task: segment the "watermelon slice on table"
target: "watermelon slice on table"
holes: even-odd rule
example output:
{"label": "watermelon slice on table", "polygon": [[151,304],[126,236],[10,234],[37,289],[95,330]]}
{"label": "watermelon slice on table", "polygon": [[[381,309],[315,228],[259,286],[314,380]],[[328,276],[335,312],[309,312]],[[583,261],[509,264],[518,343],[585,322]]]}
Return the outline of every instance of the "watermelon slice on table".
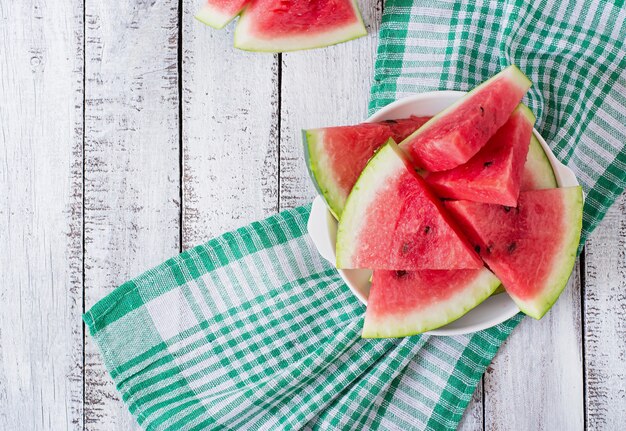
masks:
{"label": "watermelon slice on table", "polygon": [[520,187],[520,191],[538,190],[543,189],[557,188],[558,184],[551,164],[542,146],[535,136],[532,135],[528,152],[522,176]]}
{"label": "watermelon slice on table", "polygon": [[466,163],[450,170],[426,174],[425,179],[440,197],[444,198],[461,199],[512,206],[516,206],[523,172],[535,120],[535,115],[524,105],[520,103],[507,121],[493,136],[481,150]]}
{"label": "watermelon slice on table", "polygon": [[352,126],[343,126],[303,130],[304,153],[310,175],[319,192],[324,198],[331,211],[336,218],[340,217],[347,198],[351,190],[365,166],[375,153],[390,137],[397,141],[401,141],[417,129],[427,121],[428,117],[414,117],[373,123],[364,123]]}
{"label": "watermelon slice on table", "polygon": [[250,0],[206,0],[204,5],[198,11],[195,16],[196,19],[214,28],[219,29],[223,28],[225,26],[237,16],[238,16]]}
{"label": "watermelon slice on table", "polygon": [[392,139],[369,162],[359,178],[348,198],[338,226],[336,250],[338,268],[366,268],[395,270],[450,269],[477,269],[482,267],[482,263],[469,243],[461,234],[437,197],[430,191],[422,178],[411,168]]}
{"label": "watermelon slice on table", "polygon": [[432,172],[452,169],[466,162],[477,153],[507,120],[531,85],[530,80],[515,66],[511,65],[490,79],[486,81],[434,117],[399,145],[407,152],[416,166]]}
{"label": "watermelon slice on table", "polygon": [[253,0],[246,7],[241,16],[235,31],[235,47],[245,50],[254,51],[281,52],[308,49],[328,46],[361,37],[366,35],[366,30],[356,4],[354,0],[310,0],[306,1],[286,0]]}
{"label": "watermelon slice on table", "polygon": [[537,319],[541,318],[552,306],[566,285],[574,265],[581,232],[583,200],[581,187],[568,187],[563,188],[521,192],[517,208],[466,201],[446,201],[445,205],[460,223],[482,258],[502,282],[507,292],[523,312]]}
{"label": "watermelon slice on table", "polygon": [[490,296],[500,284],[500,280],[487,269],[479,269],[444,271],[430,270],[418,271],[395,271],[375,270],[373,274],[362,335],[365,338],[380,338],[409,336],[432,330],[447,324],[459,318]]}

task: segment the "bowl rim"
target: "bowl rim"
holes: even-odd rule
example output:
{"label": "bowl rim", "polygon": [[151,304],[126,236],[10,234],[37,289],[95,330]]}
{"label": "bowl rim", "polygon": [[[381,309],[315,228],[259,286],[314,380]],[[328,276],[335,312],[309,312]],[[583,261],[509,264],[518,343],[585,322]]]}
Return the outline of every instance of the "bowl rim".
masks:
{"label": "bowl rim", "polygon": [[[335,265],[335,247],[334,238],[336,234],[337,222],[328,209],[323,198],[319,194],[314,201],[308,223],[309,234],[322,257]],[[450,324],[426,332],[423,334],[444,336],[463,335],[490,328],[499,324],[515,316],[520,310],[510,297],[506,295],[507,301],[503,301],[500,313],[495,314],[492,318],[484,321],[459,327],[447,328]],[[440,99],[459,98],[468,93],[463,91],[446,90],[444,91],[433,91],[416,94],[399,99],[384,107],[368,118],[365,122],[375,122],[399,118],[390,113],[402,108],[434,98]],[[554,172],[559,187],[575,186],[579,184],[573,172],[559,161],[538,131],[533,129],[534,135],[541,145],[549,160]],[[367,298],[363,293],[354,283],[354,274],[360,274],[360,281],[369,279],[368,273],[371,274],[371,270],[364,269],[354,270],[337,269],[344,282],[361,303],[367,306]],[[455,322],[477,310],[477,306]]]}

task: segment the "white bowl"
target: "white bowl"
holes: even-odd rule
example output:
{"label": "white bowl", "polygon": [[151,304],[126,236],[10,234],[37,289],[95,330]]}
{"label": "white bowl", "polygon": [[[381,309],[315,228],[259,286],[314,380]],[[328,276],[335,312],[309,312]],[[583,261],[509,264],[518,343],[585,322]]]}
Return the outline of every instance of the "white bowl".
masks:
{"label": "white bowl", "polygon": [[[485,329],[499,324],[516,315],[520,310],[507,294],[499,294],[489,298],[459,319],[435,330],[427,332],[427,334],[448,336],[465,334]],[[422,116],[433,116],[463,96],[466,92],[452,91],[439,91],[419,94],[401,99],[385,107],[369,118],[367,122],[374,122],[392,119],[404,118],[411,115]],[[336,261],[335,250],[337,227],[337,222],[328,210],[322,197],[318,196],[314,201],[308,224],[308,229],[310,236],[321,255],[334,265]],[[349,270],[337,269],[341,276],[350,289],[362,303],[367,304],[370,286],[369,280],[372,274],[370,270]],[[579,184],[573,172],[557,160],[543,138],[534,130],[535,135],[546,153],[553,168],[559,187],[575,186]]]}

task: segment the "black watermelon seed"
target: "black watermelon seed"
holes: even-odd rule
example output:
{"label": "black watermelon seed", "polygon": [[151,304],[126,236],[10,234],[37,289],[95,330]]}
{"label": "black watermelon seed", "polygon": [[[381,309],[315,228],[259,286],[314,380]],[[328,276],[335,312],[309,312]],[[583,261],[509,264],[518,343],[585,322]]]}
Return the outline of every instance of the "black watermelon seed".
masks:
{"label": "black watermelon seed", "polygon": [[395,120],[384,120],[385,123],[390,124],[397,124],[397,121]]}
{"label": "black watermelon seed", "polygon": [[503,206],[504,211],[508,213],[509,211],[510,213],[511,207],[507,206]]}
{"label": "black watermelon seed", "polygon": [[481,249],[480,246],[476,245],[474,248],[476,252],[476,253],[480,253]]}
{"label": "black watermelon seed", "polygon": [[430,232],[431,228],[430,226],[425,226],[424,231],[425,234],[428,234]]}
{"label": "black watermelon seed", "polygon": [[485,112],[484,108],[481,106],[479,106],[481,112],[481,116],[484,116]]}
{"label": "black watermelon seed", "polygon": [[407,273],[407,271],[403,270],[400,270],[396,271],[396,276],[399,278],[404,277]]}
{"label": "black watermelon seed", "polygon": [[513,242],[508,245],[507,250],[509,253],[513,253],[516,249],[517,246],[515,242]]}
{"label": "black watermelon seed", "polygon": [[488,167],[492,165],[493,163],[493,161],[488,161],[484,163],[484,167]]}

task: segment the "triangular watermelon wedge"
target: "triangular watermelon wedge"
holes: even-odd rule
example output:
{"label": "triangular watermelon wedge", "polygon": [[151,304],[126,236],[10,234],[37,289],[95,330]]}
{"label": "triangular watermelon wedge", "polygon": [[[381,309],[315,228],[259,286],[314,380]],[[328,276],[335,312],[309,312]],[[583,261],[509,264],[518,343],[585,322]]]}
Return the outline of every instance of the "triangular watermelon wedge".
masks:
{"label": "triangular watermelon wedge", "polygon": [[367,164],[349,196],[338,226],[336,249],[338,268],[359,268],[416,270],[429,269],[477,269],[482,267],[482,263],[467,240],[462,236],[436,196],[429,190],[424,181],[408,164],[394,142],[390,140]]}
{"label": "triangular watermelon wedge", "polygon": [[318,0],[298,1],[254,0],[248,4],[242,13],[235,31],[234,43],[237,48],[251,51],[282,52],[315,48],[332,45],[365,36],[367,32],[356,4],[355,0]]}
{"label": "triangular watermelon wedge", "polygon": [[195,15],[195,18],[205,24],[217,29],[221,29],[241,13],[244,8],[251,0],[205,0],[204,4]]}
{"label": "triangular watermelon wedge", "polygon": [[581,187],[568,187],[563,188],[521,192],[517,208],[466,201],[446,201],[445,205],[457,219],[483,259],[502,282],[507,292],[523,312],[537,319],[541,318],[552,306],[566,285],[574,265],[581,233],[583,200]]}
{"label": "triangular watermelon wedge", "polygon": [[400,147],[408,153],[416,167],[432,172],[452,169],[466,162],[477,153],[507,120],[531,85],[530,80],[515,66],[511,65],[477,87],[453,104],[435,116],[423,126],[401,143]]}
{"label": "triangular watermelon wedge", "polygon": [[522,176],[532,134],[535,117],[525,105],[519,104],[505,124],[496,132],[482,149],[466,163],[450,170],[432,173],[425,176],[426,181],[441,198],[461,199],[512,206],[516,206],[520,188]]}
{"label": "triangular watermelon wedge", "polygon": [[378,149],[387,142],[390,137],[397,142],[402,140],[412,133],[427,121],[429,117],[414,117],[384,121],[376,123],[364,123],[351,126],[342,126],[303,130],[304,154],[311,178],[337,220],[340,217],[347,198],[362,171]]}
{"label": "triangular watermelon wedge", "polygon": [[442,271],[393,271],[375,270],[373,274],[362,335],[365,338],[381,338],[410,336],[432,330],[447,324],[459,318],[488,298],[500,284],[500,280],[487,269]]}

